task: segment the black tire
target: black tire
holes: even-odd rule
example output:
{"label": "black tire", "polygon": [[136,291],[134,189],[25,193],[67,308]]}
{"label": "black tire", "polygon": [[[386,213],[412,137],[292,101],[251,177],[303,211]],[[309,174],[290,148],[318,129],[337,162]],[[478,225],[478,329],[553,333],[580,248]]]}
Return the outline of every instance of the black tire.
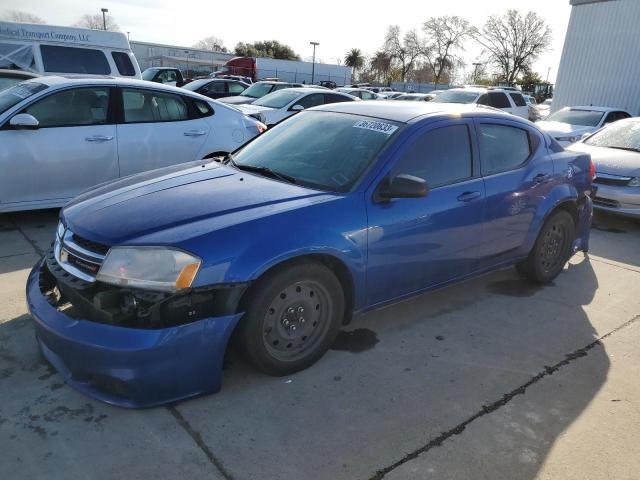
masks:
{"label": "black tire", "polygon": [[567,211],[559,210],[551,215],[542,228],[531,252],[526,260],[516,265],[517,271],[532,281],[545,284],[553,281],[563,269],[571,254],[573,242],[575,237],[575,224],[573,218]]}
{"label": "black tire", "polygon": [[288,375],[309,367],[321,358],[334,342],[344,316],[345,298],[341,284],[334,274],[324,265],[317,263],[301,263],[278,269],[264,276],[253,285],[242,305],[245,313],[235,333],[236,342],[244,357],[259,370],[269,375],[278,376]]}

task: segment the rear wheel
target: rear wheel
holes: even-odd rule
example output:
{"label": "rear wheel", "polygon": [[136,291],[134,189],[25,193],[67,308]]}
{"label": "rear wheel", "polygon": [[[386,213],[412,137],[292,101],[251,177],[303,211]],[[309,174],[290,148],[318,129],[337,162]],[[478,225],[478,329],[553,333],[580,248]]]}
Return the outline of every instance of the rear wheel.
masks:
{"label": "rear wheel", "polygon": [[518,271],[531,280],[541,283],[548,283],[554,280],[562,270],[570,256],[572,246],[575,235],[575,226],[573,218],[568,212],[561,210],[553,214],[544,225],[528,258],[516,266]]}
{"label": "rear wheel", "polygon": [[236,338],[245,357],[258,369],[268,374],[278,376],[290,374],[306,368],[319,360],[330,347],[339,330],[345,307],[344,294],[340,283],[333,273],[323,265],[315,263],[304,263],[278,270],[261,278],[253,288],[244,304],[245,314],[239,325]]}

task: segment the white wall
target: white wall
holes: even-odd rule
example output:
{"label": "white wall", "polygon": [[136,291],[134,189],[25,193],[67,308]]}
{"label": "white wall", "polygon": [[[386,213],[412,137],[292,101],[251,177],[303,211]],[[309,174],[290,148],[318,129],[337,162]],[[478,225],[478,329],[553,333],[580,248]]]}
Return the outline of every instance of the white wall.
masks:
{"label": "white wall", "polygon": [[557,79],[553,105],[554,111],[565,106],[590,105],[623,108],[627,110],[633,115],[640,115],[640,0],[611,0],[573,6]]}

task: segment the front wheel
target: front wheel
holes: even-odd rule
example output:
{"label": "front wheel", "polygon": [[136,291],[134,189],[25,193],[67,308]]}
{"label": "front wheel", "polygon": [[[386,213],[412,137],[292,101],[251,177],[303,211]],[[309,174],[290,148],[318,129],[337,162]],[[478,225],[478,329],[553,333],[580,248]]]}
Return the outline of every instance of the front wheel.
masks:
{"label": "front wheel", "polygon": [[330,347],[337,334],[344,316],[345,302],[342,287],[335,275],[326,266],[316,263],[304,263],[277,270],[260,279],[252,288],[244,304],[245,314],[238,327],[236,338],[245,357],[258,369],[267,374],[277,376],[287,375],[307,368],[321,358]]}
{"label": "front wheel", "polygon": [[541,283],[549,283],[557,277],[564,267],[570,255],[575,234],[575,224],[572,216],[563,209],[553,214],[545,223],[528,258],[517,265],[518,271],[529,279]]}

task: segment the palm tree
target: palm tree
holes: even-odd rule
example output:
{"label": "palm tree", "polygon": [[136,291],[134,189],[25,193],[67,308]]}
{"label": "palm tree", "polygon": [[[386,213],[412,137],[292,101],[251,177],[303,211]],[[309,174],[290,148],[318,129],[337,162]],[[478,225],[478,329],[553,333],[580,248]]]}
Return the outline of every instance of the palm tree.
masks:
{"label": "palm tree", "polygon": [[356,71],[364,65],[364,57],[360,49],[356,48],[352,48],[345,56],[345,65],[353,68],[352,82],[355,77]]}
{"label": "palm tree", "polygon": [[391,66],[391,57],[383,51],[377,51],[371,60],[371,65],[372,69],[376,72],[376,78],[379,79],[381,75],[386,81],[386,77],[389,70]]}

